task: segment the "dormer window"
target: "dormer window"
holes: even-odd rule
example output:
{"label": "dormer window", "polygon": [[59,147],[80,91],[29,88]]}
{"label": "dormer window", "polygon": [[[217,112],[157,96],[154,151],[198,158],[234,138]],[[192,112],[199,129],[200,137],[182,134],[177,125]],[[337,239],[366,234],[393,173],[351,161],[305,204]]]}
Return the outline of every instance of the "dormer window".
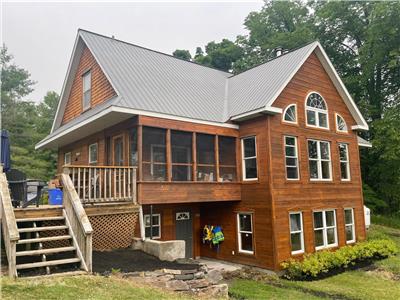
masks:
{"label": "dormer window", "polygon": [[325,101],[321,95],[315,92],[313,92],[308,95],[306,102],[306,115],[307,125],[313,127],[329,129],[328,120],[327,107]]}
{"label": "dormer window", "polygon": [[283,121],[289,123],[297,124],[297,119],[296,104],[292,104],[288,106],[287,106],[284,112],[283,117]]}
{"label": "dormer window", "polygon": [[337,114],[336,115],[336,129],[338,132],[342,132],[347,133],[348,131],[347,125],[344,119],[341,115]]}
{"label": "dormer window", "polygon": [[82,103],[83,111],[84,111],[90,108],[91,102],[91,72],[89,71],[85,72],[82,77],[83,83],[83,94]]}

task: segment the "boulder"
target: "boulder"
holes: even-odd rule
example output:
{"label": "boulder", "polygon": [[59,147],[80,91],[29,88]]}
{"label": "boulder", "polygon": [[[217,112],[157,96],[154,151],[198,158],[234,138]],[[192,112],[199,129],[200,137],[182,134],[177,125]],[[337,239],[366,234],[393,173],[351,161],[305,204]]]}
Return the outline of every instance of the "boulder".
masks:
{"label": "boulder", "polygon": [[213,269],[215,270],[210,270],[205,276],[206,279],[213,284],[218,284],[223,278],[223,277],[220,271]]}
{"label": "boulder", "polygon": [[196,280],[191,280],[186,282],[190,287],[192,289],[198,289],[208,287],[210,284],[208,280],[204,279],[200,279]]}
{"label": "boulder", "polygon": [[165,269],[167,268],[163,269],[163,273],[168,274],[179,275],[181,274],[181,270],[169,269]]}
{"label": "boulder", "polygon": [[171,290],[176,291],[185,291],[189,290],[189,286],[187,283],[182,280],[171,280],[166,282],[166,287]]}
{"label": "boulder", "polygon": [[205,276],[204,272],[200,271],[198,273],[197,271],[194,275],[194,279],[203,279]]}
{"label": "boulder", "polygon": [[228,285],[226,284],[217,284],[219,285],[215,285],[209,286],[200,290],[199,291],[197,295],[202,297],[206,297],[211,299],[220,298],[227,299],[229,298],[228,293]]}

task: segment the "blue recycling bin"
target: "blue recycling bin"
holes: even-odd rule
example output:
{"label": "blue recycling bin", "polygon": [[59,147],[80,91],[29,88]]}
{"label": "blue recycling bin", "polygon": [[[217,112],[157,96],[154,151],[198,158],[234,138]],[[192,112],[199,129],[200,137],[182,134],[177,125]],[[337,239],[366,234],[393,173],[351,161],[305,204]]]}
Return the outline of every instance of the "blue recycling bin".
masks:
{"label": "blue recycling bin", "polygon": [[60,189],[56,188],[54,189],[50,189],[48,190],[49,200],[49,204],[52,205],[62,205],[63,195],[62,191]]}

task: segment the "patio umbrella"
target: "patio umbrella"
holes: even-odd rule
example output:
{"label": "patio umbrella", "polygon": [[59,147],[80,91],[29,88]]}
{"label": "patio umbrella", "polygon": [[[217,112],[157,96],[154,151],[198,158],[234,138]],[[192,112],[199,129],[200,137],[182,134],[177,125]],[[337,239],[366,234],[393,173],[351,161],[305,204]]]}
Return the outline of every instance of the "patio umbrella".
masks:
{"label": "patio umbrella", "polygon": [[11,168],[10,148],[10,143],[9,139],[8,132],[7,130],[2,130],[1,133],[1,146],[0,144],[1,150],[0,148],[1,156],[1,163],[3,166],[3,171],[6,172]]}

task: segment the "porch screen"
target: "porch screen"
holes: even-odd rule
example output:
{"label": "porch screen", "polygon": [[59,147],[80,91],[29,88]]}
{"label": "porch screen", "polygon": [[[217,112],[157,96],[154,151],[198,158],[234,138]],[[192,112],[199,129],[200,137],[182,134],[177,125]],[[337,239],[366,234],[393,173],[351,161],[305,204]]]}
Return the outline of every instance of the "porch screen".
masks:
{"label": "porch screen", "polygon": [[188,132],[178,131],[171,131],[171,142],[172,176],[172,181],[191,181],[192,175],[192,133]]}
{"label": "porch screen", "polygon": [[215,162],[215,136],[206,134],[197,134],[196,139],[197,163],[197,181],[216,181]]}
{"label": "porch screen", "polygon": [[236,181],[236,139],[233,137],[218,136],[219,163],[219,177],[218,182],[231,182]]}
{"label": "porch screen", "polygon": [[148,181],[164,181],[167,179],[166,176],[166,130],[157,128],[147,127],[143,127],[142,157],[143,176],[143,180]]}

